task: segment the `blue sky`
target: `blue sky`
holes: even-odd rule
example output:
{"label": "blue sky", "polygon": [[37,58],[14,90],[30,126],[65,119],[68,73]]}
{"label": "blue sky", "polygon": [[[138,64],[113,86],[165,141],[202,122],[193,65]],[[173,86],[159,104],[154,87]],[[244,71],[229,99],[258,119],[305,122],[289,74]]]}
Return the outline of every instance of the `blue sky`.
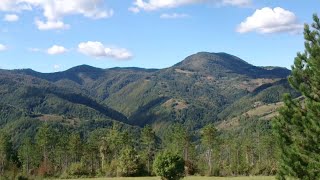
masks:
{"label": "blue sky", "polygon": [[235,55],[252,64],[259,66],[268,65],[290,67],[297,52],[304,50],[302,32],[304,23],[312,23],[312,13],[320,14],[319,1],[313,0],[304,1],[298,0],[207,0],[1,0],[0,7],[0,69],[13,69],[30,68],[42,72],[48,72],[61,71],[78,65],[85,64],[103,68],[122,67],[165,68],[177,63],[186,57],[199,51],[218,52],[224,52]]}

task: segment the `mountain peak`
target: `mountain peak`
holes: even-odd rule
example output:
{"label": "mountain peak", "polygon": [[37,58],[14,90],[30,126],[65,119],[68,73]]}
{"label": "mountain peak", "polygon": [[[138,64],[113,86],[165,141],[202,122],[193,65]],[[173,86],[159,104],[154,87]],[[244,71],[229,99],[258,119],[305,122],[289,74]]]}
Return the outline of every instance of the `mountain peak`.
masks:
{"label": "mountain peak", "polygon": [[203,52],[198,52],[198,53],[191,55],[186,58],[181,62],[175,65],[175,67],[179,67],[186,68],[190,70],[199,71],[211,71],[217,69],[215,68],[224,69],[234,69],[234,67],[245,67],[252,66],[243,60],[235,56],[222,52],[217,53]]}
{"label": "mountain peak", "polygon": [[199,52],[190,56],[189,56],[179,63],[173,66],[176,68],[190,71],[195,72],[200,72],[210,74],[217,76],[226,76],[229,74],[235,74],[244,75],[255,78],[263,76],[284,78],[291,72],[286,69],[276,68],[278,69],[267,69],[260,67],[255,66],[250,64],[236,56],[227,53],[221,52],[217,53],[203,52]]}

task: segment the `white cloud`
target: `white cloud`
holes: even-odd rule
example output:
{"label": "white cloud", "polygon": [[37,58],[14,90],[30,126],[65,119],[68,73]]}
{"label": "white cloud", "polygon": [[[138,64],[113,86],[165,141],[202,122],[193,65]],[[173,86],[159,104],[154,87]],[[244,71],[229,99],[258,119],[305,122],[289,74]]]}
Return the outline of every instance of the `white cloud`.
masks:
{"label": "white cloud", "polygon": [[35,20],[35,23],[39,30],[45,30],[62,29],[69,29],[70,25],[66,24],[63,23],[65,22],[59,21],[50,21],[44,22],[39,20]]}
{"label": "white cloud", "polygon": [[61,68],[61,65],[57,64],[56,63],[53,67],[55,70],[56,68],[56,70]]}
{"label": "white cloud", "polygon": [[161,14],[160,17],[160,18],[165,19],[172,19],[185,18],[190,16],[186,14],[184,14],[174,13],[170,14],[164,13],[165,14]]}
{"label": "white cloud", "polygon": [[42,50],[38,48],[28,48],[28,51],[33,52],[40,52]]}
{"label": "white cloud", "polygon": [[128,8],[128,10],[134,13],[139,13],[140,11],[140,9],[136,7],[132,7]]}
{"label": "white cloud", "polygon": [[11,22],[18,21],[19,20],[19,16],[18,16],[15,14],[6,14],[3,19],[4,21]]}
{"label": "white cloud", "polygon": [[237,32],[241,33],[245,33],[253,31],[260,33],[266,34],[266,33],[289,32],[293,33],[300,32],[303,28],[303,24],[300,24],[297,19],[296,15],[294,13],[279,7],[274,8],[274,9],[267,7],[261,9],[257,9],[252,16],[247,17],[246,20],[241,23],[237,28]]}
{"label": "white cloud", "polygon": [[5,45],[1,44],[0,45],[0,51],[4,51],[8,49],[7,48]]}
{"label": "white cloud", "polygon": [[57,45],[53,45],[52,47],[47,50],[47,53],[51,55],[55,55],[60,54],[67,52],[67,49],[65,47]]}
{"label": "white cloud", "polygon": [[252,3],[252,1],[250,0],[223,0],[222,3],[224,5],[229,5],[233,6],[246,7],[250,6]]}
{"label": "white cloud", "polygon": [[31,8],[31,6],[23,0],[1,0],[0,7],[0,11],[10,12],[8,11],[14,12],[18,12],[22,10],[30,10]]}
{"label": "white cloud", "polygon": [[107,47],[100,42],[94,41],[96,42],[90,41],[86,42],[83,42],[78,45],[78,50],[79,52],[88,56],[90,56],[98,58],[112,58],[121,60],[130,59],[133,57],[132,53],[127,50],[128,49],[121,48],[117,48]]}
{"label": "white cloud", "polygon": [[111,17],[113,14],[113,10],[105,7],[105,0],[1,0],[0,7],[0,11],[8,12],[9,11],[13,12],[17,12],[25,10],[39,9],[43,11],[43,16],[45,17],[45,21],[36,20],[35,24],[37,25],[39,29],[43,30],[60,29],[66,29],[65,23],[63,21],[63,17],[70,15],[82,15],[89,18],[96,19]]}
{"label": "white cloud", "polygon": [[143,0],[135,0],[133,4],[134,6],[130,8],[129,9],[129,10],[134,12],[138,12],[141,10],[151,11],[159,9],[170,8],[174,8],[187,5],[194,4],[209,3],[225,5],[238,6],[240,7],[245,6],[249,6],[252,2],[252,0],[147,0],[149,1]]}

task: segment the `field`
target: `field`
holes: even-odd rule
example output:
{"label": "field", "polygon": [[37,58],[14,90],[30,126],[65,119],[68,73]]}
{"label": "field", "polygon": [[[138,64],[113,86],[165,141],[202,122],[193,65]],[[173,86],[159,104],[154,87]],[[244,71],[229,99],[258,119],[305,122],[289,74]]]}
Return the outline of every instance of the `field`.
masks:
{"label": "field", "polygon": [[[229,179],[234,180],[272,180],[276,179],[272,176],[254,176],[236,177],[207,177],[193,176],[191,177],[187,177],[183,179],[186,180],[225,180]],[[122,178],[102,178],[84,179],[80,179],[83,180],[160,180],[160,178],[158,177],[138,177],[124,178],[120,177]],[[75,178],[74,180],[76,180]],[[78,178],[77,180],[79,180]]]}

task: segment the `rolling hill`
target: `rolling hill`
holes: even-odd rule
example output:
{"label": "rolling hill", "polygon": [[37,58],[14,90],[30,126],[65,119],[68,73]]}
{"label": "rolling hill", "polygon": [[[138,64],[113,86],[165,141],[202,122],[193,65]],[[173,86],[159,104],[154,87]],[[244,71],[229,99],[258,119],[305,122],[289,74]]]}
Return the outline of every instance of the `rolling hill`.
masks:
{"label": "rolling hill", "polygon": [[[197,129],[210,122],[216,122],[235,117],[261,105],[279,102],[283,93],[287,92],[296,96],[300,95],[291,89],[286,78],[291,72],[285,68],[271,67],[259,67],[252,65],[237,57],[226,53],[215,53],[201,52],[190,56],[179,63],[164,69],[122,68],[101,69],[85,65],[78,66],[62,72],[50,73],[40,73],[30,69],[14,70],[0,70],[0,108],[1,113],[0,126],[5,127],[23,117],[39,122],[44,121],[58,122],[72,127],[85,126],[96,127],[107,126],[114,122],[118,122],[126,126],[134,127],[138,126],[142,127],[147,124],[151,124],[159,132],[164,127],[176,122],[182,123],[193,129]],[[13,118],[10,112],[13,108],[16,114]]]}

